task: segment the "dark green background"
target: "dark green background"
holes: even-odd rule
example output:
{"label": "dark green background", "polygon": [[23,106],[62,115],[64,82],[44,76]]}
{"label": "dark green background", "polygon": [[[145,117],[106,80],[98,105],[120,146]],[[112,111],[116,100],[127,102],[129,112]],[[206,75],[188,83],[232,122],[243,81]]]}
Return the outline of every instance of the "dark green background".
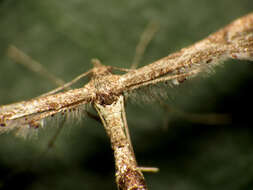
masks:
{"label": "dark green background", "polygon": [[[236,18],[253,11],[253,0],[180,0],[176,1],[154,0],[130,0],[126,1],[110,0],[104,1],[100,0],[60,0],[0,0],[0,104],[6,104],[34,97],[51,89],[55,86],[43,78],[8,59],[6,55],[6,50],[9,44],[13,44],[38,61],[57,76],[67,81],[79,74],[91,68],[90,59],[95,57],[100,59],[104,64],[122,67],[130,67],[139,37],[150,20],[156,21],[161,27],[146,51],[142,64],[147,64],[205,37]],[[160,172],[156,174],[145,174],[149,188],[155,190],[163,189],[184,190],[221,189],[240,190],[253,188],[253,161],[252,98],[251,88],[253,79],[251,62],[231,61],[225,63],[224,67],[217,68],[215,74],[208,77],[201,77],[185,83],[179,88],[167,88],[171,95],[167,100],[168,104],[185,111],[203,113],[215,112],[220,113],[231,113],[233,122],[229,125],[208,126],[192,123],[164,112],[160,106],[142,101],[142,90],[139,97],[127,104],[127,116],[137,159],[140,165],[160,167]],[[80,123],[67,123],[63,131],[57,140],[55,147],[47,153],[42,155],[50,138],[55,132],[56,123],[50,124],[48,128],[41,130],[37,137],[25,140],[15,137],[11,134],[4,134],[0,136],[0,189],[10,189],[16,187],[20,189],[117,189],[114,180],[114,164],[109,142],[101,125],[87,117],[82,119]],[[168,116],[170,120],[168,130],[164,130],[164,122]],[[143,102],[137,105],[138,100]]]}

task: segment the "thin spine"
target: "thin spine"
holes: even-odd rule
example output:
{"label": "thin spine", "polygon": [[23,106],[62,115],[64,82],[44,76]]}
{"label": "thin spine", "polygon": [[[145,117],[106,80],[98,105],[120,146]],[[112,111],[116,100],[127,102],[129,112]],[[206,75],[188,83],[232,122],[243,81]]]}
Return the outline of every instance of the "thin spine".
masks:
{"label": "thin spine", "polygon": [[136,69],[140,63],[142,59],[146,49],[149,44],[153,38],[156,32],[158,31],[159,27],[158,23],[154,22],[155,21],[150,21],[141,35],[139,42],[136,47],[135,52],[134,59],[133,57],[133,62],[130,68],[132,69]]}
{"label": "thin spine", "polygon": [[47,79],[52,83],[57,84],[55,85],[60,86],[64,85],[65,82],[61,79],[52,74],[46,69],[37,61],[33,59],[22,51],[13,45],[10,45],[8,48],[7,52],[7,56],[13,60],[17,63],[24,65],[27,68],[35,73],[39,74],[43,77]]}
{"label": "thin spine", "polygon": [[47,79],[52,83],[59,87],[50,91],[46,93],[41,95],[41,97],[44,96],[50,95],[58,92],[64,89],[70,90],[71,88],[69,87],[81,79],[85,77],[92,72],[92,70],[86,71],[88,72],[83,73],[76,77],[72,80],[71,81],[66,83],[65,81],[60,78],[57,77],[46,69],[44,66],[37,61],[33,59],[22,51],[13,45],[10,45],[8,48],[7,52],[7,56],[13,60],[17,63],[24,65],[27,68],[33,72],[38,74],[43,77]]}
{"label": "thin spine", "polygon": [[83,73],[79,75],[69,82],[65,83],[65,84],[60,86],[57,88],[50,91],[46,93],[41,95],[42,96],[46,96],[57,93],[58,92],[64,89],[68,88],[75,83],[80,80],[80,79],[85,77],[91,73],[92,73],[92,70],[90,70],[88,71]]}

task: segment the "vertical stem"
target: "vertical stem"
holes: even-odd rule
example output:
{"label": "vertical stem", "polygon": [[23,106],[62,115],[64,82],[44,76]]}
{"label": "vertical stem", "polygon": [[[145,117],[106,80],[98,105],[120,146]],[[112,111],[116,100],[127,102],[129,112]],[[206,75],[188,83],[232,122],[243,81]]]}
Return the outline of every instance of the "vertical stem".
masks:
{"label": "vertical stem", "polygon": [[127,130],[126,117],[124,109],[124,98],[121,94],[116,101],[109,105],[102,105],[98,103],[95,103],[95,107],[102,121],[104,126],[107,133],[110,138],[112,148],[114,152],[116,171],[116,182],[119,190],[147,190],[147,189],[144,177],[142,173],[138,168],[137,164],[131,143],[128,137]]}

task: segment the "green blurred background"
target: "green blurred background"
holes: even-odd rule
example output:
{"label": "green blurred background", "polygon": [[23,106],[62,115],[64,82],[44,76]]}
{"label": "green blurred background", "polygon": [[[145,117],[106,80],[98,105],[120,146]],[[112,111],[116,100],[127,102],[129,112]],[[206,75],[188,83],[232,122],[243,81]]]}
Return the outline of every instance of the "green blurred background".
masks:
{"label": "green blurred background", "polygon": [[[152,0],[131,0],[125,1],[109,0],[105,1],[93,0],[63,0],[59,1],[53,0],[0,0],[0,104],[6,104],[35,97],[56,87],[45,79],[15,63],[7,57],[6,52],[8,45],[13,44],[39,62],[57,76],[67,81],[79,74],[91,68],[90,60],[95,57],[100,59],[104,64],[129,68],[140,36],[147,24],[152,20],[160,24],[160,29],[148,47],[141,65],[147,64],[205,37],[236,18],[253,11],[253,0],[180,0],[176,1]],[[137,159],[140,165],[160,167],[160,172],[156,174],[145,174],[149,188],[158,190],[163,189],[184,190],[221,189],[240,190],[253,188],[253,131],[251,127],[252,107],[252,96],[251,87],[253,79],[253,67],[250,62],[230,61],[216,69],[216,73],[208,77],[201,77],[187,82],[178,88],[168,88],[169,94],[166,104],[191,113],[230,113],[233,121],[229,124],[211,126],[189,122],[183,118],[165,112],[156,102],[142,104],[142,90],[137,98],[127,104],[127,113],[128,121]],[[57,122],[53,122],[49,127],[42,129],[36,137],[29,139],[16,138],[13,134],[1,134],[0,139],[0,189],[10,189],[14,188],[34,190],[45,189],[116,189],[114,174],[114,167],[113,156],[108,139],[101,125],[85,116],[80,122],[67,122],[54,147],[44,154],[48,141],[55,134]],[[168,119],[169,123],[165,124]]]}

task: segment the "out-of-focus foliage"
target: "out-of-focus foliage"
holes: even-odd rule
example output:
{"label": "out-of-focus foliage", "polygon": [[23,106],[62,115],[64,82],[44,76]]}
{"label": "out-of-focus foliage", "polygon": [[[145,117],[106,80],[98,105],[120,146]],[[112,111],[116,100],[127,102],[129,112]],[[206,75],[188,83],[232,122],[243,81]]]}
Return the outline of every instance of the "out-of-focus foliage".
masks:
{"label": "out-of-focus foliage", "polygon": [[[148,48],[141,64],[145,65],[194,42],[208,35],[236,18],[248,13],[253,10],[252,0],[194,0],[165,1],[161,0],[130,0],[126,1],[110,0],[105,1],[93,0],[63,0],[59,1],[47,0],[36,1],[32,0],[0,0],[0,105],[31,98],[54,88],[53,84],[26,69],[7,58],[6,51],[8,45],[13,44],[41,63],[53,73],[67,81],[79,74],[91,68],[90,59],[95,57],[100,59],[104,64],[127,68],[131,65],[136,45],[142,32],[149,21],[153,20],[160,24],[160,29]],[[171,116],[158,105],[152,104],[127,104],[127,116],[137,159],[140,165],[160,167],[160,172],[156,174],[145,174],[148,185],[151,189],[195,190],[210,189],[224,189],[237,190],[253,188],[253,138],[251,124],[252,93],[250,89],[253,81],[252,71],[253,67],[250,62],[229,61],[208,78],[201,78],[190,81],[177,88],[168,89],[172,93],[167,101],[168,104],[185,111],[207,113],[212,112],[232,114],[232,123],[228,125],[209,126],[191,123],[181,118]],[[0,189],[7,189],[13,187],[32,190],[49,189],[116,189],[114,182],[114,164],[109,142],[101,125],[88,118],[84,119],[79,123],[67,123],[55,146],[48,152],[43,154],[46,148],[48,140],[54,135],[57,122],[50,125],[47,129],[42,129],[36,138],[26,140],[15,137],[11,134],[0,135]],[[170,121],[166,130],[164,122],[168,116]],[[139,102],[138,98],[131,102]]]}

